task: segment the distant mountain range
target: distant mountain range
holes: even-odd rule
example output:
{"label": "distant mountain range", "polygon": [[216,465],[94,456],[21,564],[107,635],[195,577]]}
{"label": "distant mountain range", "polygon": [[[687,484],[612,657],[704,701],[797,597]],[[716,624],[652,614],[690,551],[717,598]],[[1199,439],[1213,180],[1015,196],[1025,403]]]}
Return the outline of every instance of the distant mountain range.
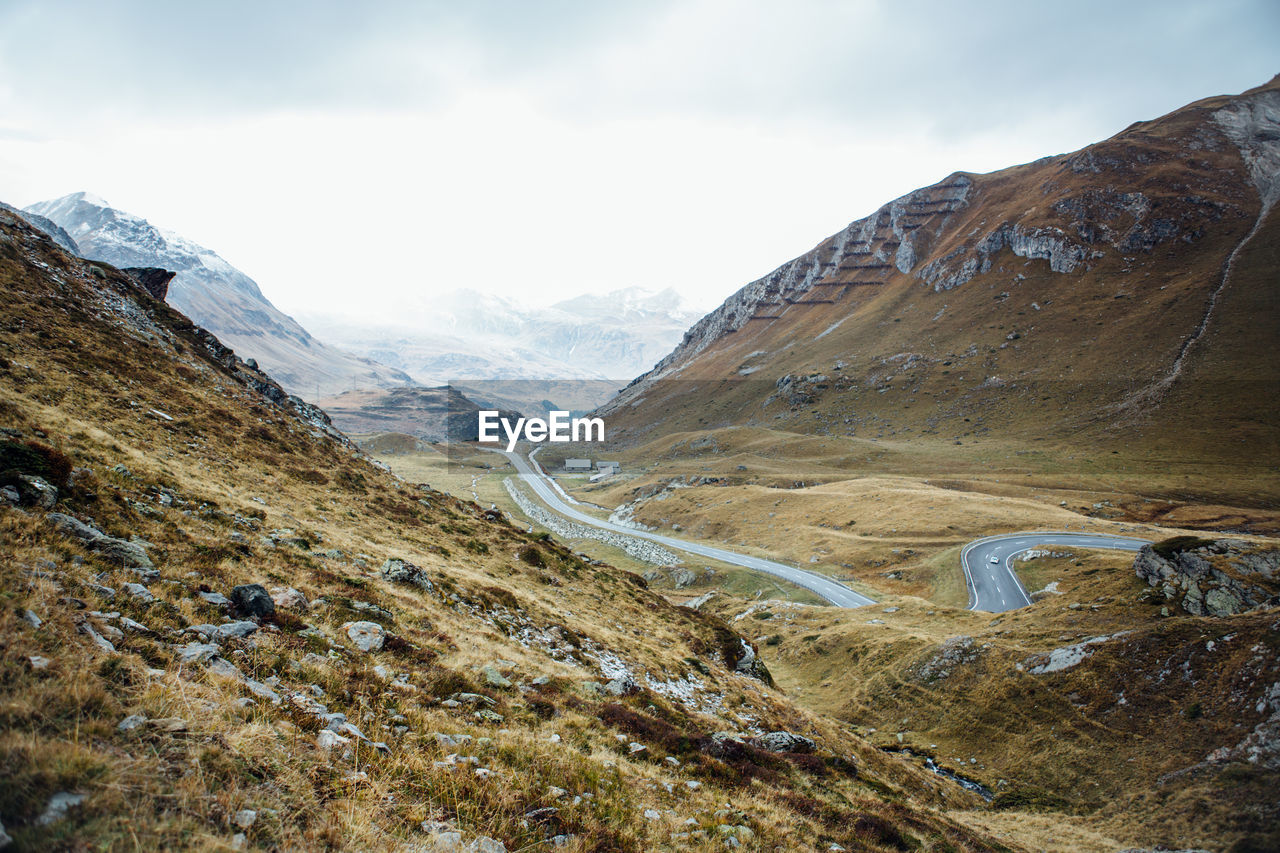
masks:
{"label": "distant mountain range", "polygon": [[306,329],[272,305],[254,281],[212,251],[170,231],[160,229],[141,217],[116,209],[92,194],[80,192],[24,208],[23,215],[52,222],[74,244],[80,256],[122,267],[161,267],[178,273],[171,283],[166,301],[209,330],[244,359],[252,358],[289,392],[310,399],[352,388],[386,388],[410,384],[410,378],[398,370],[346,353],[314,338]]}
{"label": "distant mountain range", "polygon": [[602,294],[587,294],[546,307],[530,307],[511,299],[470,290],[458,290],[431,298],[429,303],[396,308],[397,322],[354,325],[340,317],[318,313],[301,314],[302,320],[320,336],[361,355],[402,370],[422,384],[435,384],[458,379],[599,379],[628,380],[648,370],[680,342],[686,330],[702,315],[688,309],[674,289],[653,292],[633,287]]}
{"label": "distant mountain range", "polygon": [[177,272],[165,300],[214,333],[243,358],[252,358],[290,392],[309,399],[330,398],[348,391],[368,392],[420,385],[437,386],[452,380],[593,380],[578,394],[561,386],[567,405],[585,409],[604,401],[623,382],[646,371],[680,342],[686,329],[701,315],[685,308],[679,295],[670,289],[655,293],[632,287],[601,295],[587,294],[544,308],[531,308],[511,299],[469,290],[458,290],[411,305],[387,305],[388,322],[354,324],[343,316],[316,312],[301,315],[302,323],[278,310],[263,294],[257,283],[211,250],[111,205],[90,193],[80,192],[16,210],[66,250],[119,267],[158,267]]}

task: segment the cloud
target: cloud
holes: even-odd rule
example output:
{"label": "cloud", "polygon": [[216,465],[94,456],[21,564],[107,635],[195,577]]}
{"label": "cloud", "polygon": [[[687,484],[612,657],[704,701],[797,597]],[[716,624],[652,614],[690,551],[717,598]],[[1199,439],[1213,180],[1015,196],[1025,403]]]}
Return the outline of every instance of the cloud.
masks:
{"label": "cloud", "polygon": [[209,246],[251,275],[287,310],[328,307],[375,316],[462,286],[544,302],[622,286],[673,287],[701,302],[716,301],[897,195],[959,170],[985,171],[1076,148],[1200,97],[1257,86],[1271,76],[1280,5],[1246,0],[1048,4],[887,2],[883,0],[671,0],[307,3],[227,0],[218,4],[44,1],[0,4],[0,188],[18,205],[84,188]]}

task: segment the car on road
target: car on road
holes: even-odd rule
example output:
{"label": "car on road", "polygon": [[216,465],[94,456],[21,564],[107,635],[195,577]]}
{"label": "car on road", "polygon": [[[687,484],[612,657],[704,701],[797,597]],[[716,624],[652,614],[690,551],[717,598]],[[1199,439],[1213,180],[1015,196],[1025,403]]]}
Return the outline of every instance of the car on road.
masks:
{"label": "car on road", "polygon": [[990,557],[990,563],[994,564],[998,564],[1000,561],[998,557],[999,556],[994,556],[994,555]]}

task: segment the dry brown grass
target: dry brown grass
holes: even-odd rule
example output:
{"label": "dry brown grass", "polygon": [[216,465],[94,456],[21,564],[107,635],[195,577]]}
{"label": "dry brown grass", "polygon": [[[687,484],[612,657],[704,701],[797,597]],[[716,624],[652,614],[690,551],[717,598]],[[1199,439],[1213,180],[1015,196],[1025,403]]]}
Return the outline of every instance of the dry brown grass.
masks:
{"label": "dry brown grass", "polygon": [[[974,798],[873,747],[758,681],[725,670],[720,650],[734,634],[713,617],[673,607],[623,571],[583,561],[564,547],[483,517],[478,506],[392,477],[253,392],[205,356],[185,319],[135,294],[159,325],[159,340],[124,332],[89,295],[94,286],[132,293],[111,270],[102,285],[79,265],[12,225],[0,225],[0,282],[8,299],[0,374],[1,425],[41,439],[92,472],[63,494],[58,509],[90,519],[111,535],[143,537],[161,574],[147,604],[120,589],[136,576],[54,533],[38,509],[0,509],[3,658],[0,663],[0,818],[21,847],[45,849],[227,849],[237,809],[259,811],[246,843],[255,848],[395,850],[422,840],[421,820],[450,820],[469,837],[488,833],[517,850],[544,843],[553,830],[573,835],[569,850],[721,849],[718,825],[742,823],[754,832],[745,849],[840,844],[879,850],[896,839],[923,849],[988,850],[988,841],[941,811],[974,805]],[[307,613],[284,613],[247,640],[225,642],[221,653],[247,676],[322,695],[322,702],[392,748],[386,757],[360,744],[328,755],[315,746],[316,718],[263,700],[242,709],[246,687],[194,665],[179,665],[173,649],[188,626],[224,618],[195,594],[250,582],[298,587],[314,604]],[[616,654],[641,681],[697,677],[706,706],[692,709],[649,688],[609,702],[671,726],[692,740],[718,730],[790,729],[811,734],[822,743],[818,759],[749,755],[735,766],[698,750],[673,767],[661,742],[633,755],[587,681],[604,681],[596,657]],[[493,775],[435,766],[446,754],[432,732],[466,732],[478,738],[466,747]],[[92,614],[116,611],[150,629],[115,637],[117,653],[102,652],[76,630],[80,619],[106,630],[121,620]],[[369,656],[352,649],[340,626],[356,618],[381,621],[395,638]],[[377,568],[388,557],[408,558],[432,578],[431,592],[382,581]],[[487,693],[504,720],[491,724],[441,702],[457,690]],[[85,804],[51,828],[34,824],[52,792],[87,793]],[[485,688],[476,668],[497,662],[520,688]],[[571,789],[546,823],[524,818],[530,810],[550,806],[548,785]],[[119,733],[116,723],[131,713],[174,722]],[[554,629],[560,639],[556,657],[529,636]],[[396,687],[373,670],[375,662],[403,675],[409,686]],[[531,566],[516,554],[534,544],[545,566]],[[28,608],[45,621],[36,629],[19,617]],[[263,537],[281,527],[292,530],[273,545]],[[47,669],[33,668],[29,655],[49,657]],[[303,656],[334,649],[331,663]],[[710,829],[707,840],[671,835]],[[58,281],[32,262],[49,263]],[[766,769],[770,784],[752,783]]]}

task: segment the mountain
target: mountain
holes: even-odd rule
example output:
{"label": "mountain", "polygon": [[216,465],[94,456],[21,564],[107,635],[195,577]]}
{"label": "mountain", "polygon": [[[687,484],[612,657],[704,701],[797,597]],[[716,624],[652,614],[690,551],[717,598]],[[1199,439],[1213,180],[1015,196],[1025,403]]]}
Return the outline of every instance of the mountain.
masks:
{"label": "mountain", "polygon": [[[334,397],[321,400],[320,404],[339,429],[348,434],[374,433],[392,433],[408,435],[429,442],[458,441],[473,441],[477,439],[478,412],[482,407],[454,387],[409,387],[378,391],[348,391]],[[502,410],[502,416],[514,419],[519,416],[511,410]]]}
{"label": "mountain", "polygon": [[400,318],[396,323],[355,325],[343,318],[319,314],[302,315],[308,326],[344,347],[407,372],[423,385],[459,379],[629,379],[647,370],[676,345],[697,315],[684,307],[681,297],[671,289],[658,292],[627,288],[604,294],[584,295],[543,308],[526,306],[511,299],[464,289],[446,293],[420,305],[398,306],[393,316]]}
{"label": "mountain", "polygon": [[4,210],[17,215],[48,236],[63,249],[77,255],[81,254],[79,247],[66,231],[44,216],[28,211],[21,211],[3,202],[0,202],[0,209]]}
{"label": "mountain", "polygon": [[501,512],[392,476],[327,427],[324,417],[234,356],[220,341],[106,262],[90,263],[63,250],[18,217],[0,211],[0,516],[3,655],[0,659],[0,845],[26,850],[130,848],[151,849],[571,850],[628,853],[666,849],[1024,850],[1006,812],[998,829],[985,829],[984,800],[905,756],[887,754],[834,719],[811,714],[775,686],[747,627],[668,602],[634,575],[510,523]]}
{"label": "mountain", "polygon": [[[606,407],[614,436],[628,429],[633,440],[684,429],[755,425],[809,434],[953,445],[1004,439],[1058,441],[1121,452],[1140,450],[1150,459],[1275,460],[1280,443],[1274,411],[1260,401],[1275,399],[1280,371],[1280,293],[1276,276],[1280,229],[1273,207],[1280,192],[1280,83],[1280,78],[1238,96],[1206,98],[1153,121],[1141,121],[1095,146],[988,174],[957,173],[896,199],[742,289],[692,327],[680,345]],[[1266,500],[1280,499],[1273,483]]]}
{"label": "mountain", "polygon": [[390,387],[410,383],[408,376],[367,359],[355,357],[319,341],[293,319],[276,309],[253,281],[214,252],[132,214],[112,208],[107,202],[90,194],[81,192],[28,206],[21,215],[43,218],[63,229],[83,257],[123,267],[158,267],[177,272],[168,293],[168,302],[217,335],[243,357],[254,359],[290,392],[309,397],[356,388]]}

